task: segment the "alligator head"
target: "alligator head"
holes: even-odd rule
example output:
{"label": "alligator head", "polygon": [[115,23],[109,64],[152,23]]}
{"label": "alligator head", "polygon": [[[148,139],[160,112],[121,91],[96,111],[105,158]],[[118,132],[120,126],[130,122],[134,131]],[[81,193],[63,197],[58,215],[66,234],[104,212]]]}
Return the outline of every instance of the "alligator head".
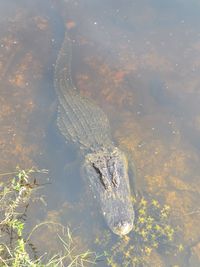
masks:
{"label": "alligator head", "polygon": [[109,149],[101,149],[92,153],[86,155],[85,160],[83,167],[83,174],[93,193],[94,197],[99,203],[101,210],[106,222],[111,230],[118,235],[125,235],[129,233],[133,228],[134,216],[133,206],[131,200],[130,187],[129,183],[128,170],[128,163],[126,157],[123,152],[116,147],[113,147]]}

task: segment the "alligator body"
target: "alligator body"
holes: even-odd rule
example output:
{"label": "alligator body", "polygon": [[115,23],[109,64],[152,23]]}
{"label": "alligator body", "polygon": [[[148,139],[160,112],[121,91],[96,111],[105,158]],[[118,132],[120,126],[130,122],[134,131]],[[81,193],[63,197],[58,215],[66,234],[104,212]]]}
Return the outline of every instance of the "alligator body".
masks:
{"label": "alligator body", "polygon": [[66,32],[65,37],[58,55],[55,68],[54,84],[58,100],[58,107],[57,124],[60,131],[67,142],[72,142],[79,144],[80,150],[83,156],[83,162],[81,168],[81,172],[87,184],[91,189],[94,197],[98,203],[105,220],[109,227],[115,234],[124,235],[130,232],[133,227],[134,219],[134,213],[131,198],[128,171],[128,162],[124,153],[114,145],[111,138],[109,122],[107,117],[100,107],[99,107],[90,99],[81,96],[73,84],[71,77],[71,67],[72,43]]}

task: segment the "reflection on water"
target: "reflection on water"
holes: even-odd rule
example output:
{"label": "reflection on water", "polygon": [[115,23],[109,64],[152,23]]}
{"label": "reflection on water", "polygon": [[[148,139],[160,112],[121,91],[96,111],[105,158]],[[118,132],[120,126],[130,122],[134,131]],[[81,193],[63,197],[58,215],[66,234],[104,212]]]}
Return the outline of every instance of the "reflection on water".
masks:
{"label": "reflection on water", "polygon": [[[166,257],[165,253],[155,250],[152,255],[156,263],[149,260],[149,266],[199,266],[200,257],[199,252],[200,240],[198,223],[199,219],[200,167],[199,163],[200,153],[200,103],[200,43],[199,18],[200,6],[198,2],[181,0],[171,1],[105,1],[38,1],[9,1],[1,0],[0,5],[0,77],[1,83],[0,106],[0,119],[1,123],[0,138],[1,155],[0,166],[2,172],[13,169],[17,164],[27,168],[34,165],[51,170],[51,184],[44,189],[42,193],[46,196],[47,208],[32,207],[29,226],[39,221],[50,219],[71,225],[89,248],[96,248],[100,254],[103,248],[92,241],[97,238],[97,233],[101,233],[101,239],[110,238],[110,249],[121,241],[110,234],[102,234],[108,229],[87,193],[87,187],[80,178],[77,156],[72,146],[65,146],[61,136],[57,132],[55,122],[56,113],[55,102],[56,97],[53,86],[53,67],[64,33],[64,27],[61,15],[65,16],[70,35],[74,41],[73,54],[73,79],[81,94],[93,98],[106,112],[110,120],[114,137],[118,144],[134,159],[137,172],[137,185],[141,192],[172,207],[170,221],[179,230],[184,250],[176,256],[172,253]],[[36,238],[35,242],[47,247],[50,245],[44,233]],[[97,264],[105,267],[105,261]],[[66,162],[68,166],[64,172]]]}

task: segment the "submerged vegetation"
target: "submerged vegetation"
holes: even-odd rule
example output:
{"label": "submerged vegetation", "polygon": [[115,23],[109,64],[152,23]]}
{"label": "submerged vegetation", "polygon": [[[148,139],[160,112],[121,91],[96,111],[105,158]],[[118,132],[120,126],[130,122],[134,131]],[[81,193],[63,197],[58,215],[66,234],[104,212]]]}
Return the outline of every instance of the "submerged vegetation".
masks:
{"label": "submerged vegetation", "polygon": [[[152,257],[156,258],[156,252],[158,255],[163,253],[168,254],[172,253],[176,255],[176,254],[184,249],[182,244],[175,244],[175,238],[178,233],[178,229],[173,227],[170,222],[170,207],[167,205],[161,205],[158,200],[154,199],[149,199],[142,197],[139,201],[133,200],[136,208],[136,216],[135,221],[134,228],[131,234],[122,238],[116,242],[112,245],[110,243],[110,238],[109,234],[105,237],[104,243],[105,247],[112,246],[112,251],[110,255],[107,255],[107,262],[108,266],[116,267],[119,266],[152,266],[150,262],[150,258]],[[97,244],[101,244],[101,238],[97,238],[96,241]],[[157,266],[162,266],[157,263],[156,262]]]}
{"label": "submerged vegetation", "polygon": [[31,198],[33,198],[33,191],[39,187],[34,176],[37,173],[47,173],[47,170],[38,170],[34,169],[24,170],[17,168],[15,172],[2,174],[1,177],[10,177],[12,174],[12,178],[7,179],[7,181],[2,181],[0,185],[0,261],[0,266],[25,267],[41,267],[48,266],[53,267],[58,266],[66,266],[70,267],[79,266],[86,266],[95,264],[99,257],[95,254],[97,253],[87,250],[76,255],[76,248],[70,229],[61,225],[58,226],[62,228],[63,235],[58,237],[62,245],[62,250],[58,253],[48,258],[45,254],[37,258],[36,249],[30,240],[30,237],[35,230],[43,225],[56,224],[52,222],[45,222],[35,226],[29,233],[26,233],[25,228],[26,214],[29,204]]}

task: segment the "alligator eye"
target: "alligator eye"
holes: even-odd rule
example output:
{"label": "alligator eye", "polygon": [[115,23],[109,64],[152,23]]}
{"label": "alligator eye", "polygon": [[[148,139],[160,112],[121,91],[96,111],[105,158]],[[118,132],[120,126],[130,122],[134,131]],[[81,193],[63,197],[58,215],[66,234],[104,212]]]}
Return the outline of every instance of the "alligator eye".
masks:
{"label": "alligator eye", "polygon": [[101,173],[98,167],[97,168],[93,162],[92,165],[94,169],[98,175],[101,175]]}
{"label": "alligator eye", "polygon": [[100,177],[98,177],[105,190],[110,190],[110,183],[106,176],[104,175],[103,175],[99,168],[93,163],[92,165],[94,169],[98,175]]}

